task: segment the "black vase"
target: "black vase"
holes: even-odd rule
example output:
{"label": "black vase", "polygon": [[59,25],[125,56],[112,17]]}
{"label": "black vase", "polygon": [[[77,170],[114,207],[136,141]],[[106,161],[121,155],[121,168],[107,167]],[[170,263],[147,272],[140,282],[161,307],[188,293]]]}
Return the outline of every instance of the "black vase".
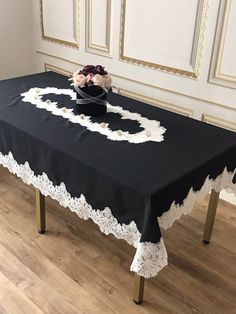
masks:
{"label": "black vase", "polygon": [[[89,103],[81,104],[77,103],[76,106],[76,110],[78,114],[82,114],[90,116],[95,116],[105,114],[107,110],[106,102],[103,104],[96,102],[87,102]],[[107,93],[99,86],[91,85],[93,86],[86,86],[82,88],[79,87],[83,93],[87,94],[90,97],[96,97],[102,100],[106,101],[107,97]],[[84,99],[86,98],[84,97],[77,92],[77,100]]]}

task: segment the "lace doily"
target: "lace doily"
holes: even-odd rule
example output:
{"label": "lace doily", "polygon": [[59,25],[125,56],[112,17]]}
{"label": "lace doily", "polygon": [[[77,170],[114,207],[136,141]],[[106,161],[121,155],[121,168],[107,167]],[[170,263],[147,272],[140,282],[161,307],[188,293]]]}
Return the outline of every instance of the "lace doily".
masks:
{"label": "lace doily", "polygon": [[[64,183],[56,186],[51,182],[46,174],[36,176],[30,167],[29,163],[18,164],[10,151],[7,155],[0,154],[0,163],[11,172],[21,178],[27,184],[31,184],[40,190],[43,195],[50,196],[59,202],[63,207],[67,207],[81,218],[86,220],[90,218],[96,223],[104,234],[113,234],[116,238],[123,239],[128,243],[136,248],[136,252],[130,270],[138,273],[138,275],[148,278],[156,275],[161,269],[167,265],[167,253],[162,237],[159,243],[144,242],[140,242],[141,235],[134,221],[132,221],[128,224],[120,224],[111,212],[110,208],[106,207],[102,210],[93,209],[87,202],[85,196],[81,195],[79,198],[71,196],[68,192]],[[197,198],[202,198],[213,188],[219,191],[226,187],[232,189],[236,194],[236,184],[232,184],[233,173],[228,172],[225,168],[223,173],[214,180],[207,178],[202,188],[199,192],[195,192],[191,189],[188,196],[185,200],[183,206],[174,205],[158,219],[161,226],[167,228],[177,219],[183,214],[189,213]]]}
{"label": "lace doily", "polygon": [[49,100],[43,101],[41,96],[49,94],[66,95],[70,96],[72,100],[76,100],[76,93],[71,89],[60,89],[53,87],[49,87],[45,88],[32,88],[28,91],[20,95],[23,97],[22,101],[31,103],[40,109],[45,109],[55,115],[60,116],[68,120],[73,123],[77,123],[85,127],[89,130],[93,132],[97,132],[105,136],[110,140],[117,141],[127,141],[136,144],[145,142],[149,141],[160,142],[164,140],[163,134],[164,134],[166,130],[164,127],[160,126],[160,122],[155,120],[151,120],[147,118],[142,116],[138,113],[128,111],[119,106],[114,106],[108,103],[107,104],[107,112],[118,113],[121,117],[121,119],[126,119],[136,121],[139,123],[140,127],[145,129],[141,131],[133,134],[126,131],[119,130],[115,131],[110,129],[108,124],[104,122],[100,123],[94,122],[91,121],[91,117],[83,115],[75,115],[72,110],[65,107],[61,108],[57,107],[57,102],[52,102]]}

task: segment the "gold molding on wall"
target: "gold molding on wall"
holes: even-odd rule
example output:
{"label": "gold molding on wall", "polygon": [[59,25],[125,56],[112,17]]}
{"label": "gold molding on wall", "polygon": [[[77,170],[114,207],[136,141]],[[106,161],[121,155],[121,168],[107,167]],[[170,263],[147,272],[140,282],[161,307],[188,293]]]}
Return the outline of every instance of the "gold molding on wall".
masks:
{"label": "gold molding on wall", "polygon": [[[155,88],[163,92],[165,92],[173,94],[182,97],[190,99],[195,101],[199,101],[215,106],[236,112],[236,107],[230,106],[232,105],[227,105],[205,99],[190,95],[179,92],[169,89],[161,87],[157,85],[146,83],[145,81],[141,81],[128,78],[124,76],[118,75],[110,72],[111,75],[120,79],[123,79],[134,83],[143,85],[151,88]],[[37,53],[46,56],[53,58],[75,65],[79,67],[83,67],[84,65],[58,56],[47,53],[41,51],[37,51]]]}
{"label": "gold molding on wall", "polygon": [[228,129],[232,131],[236,132],[236,123],[220,118],[216,117],[206,114],[202,114],[202,121],[207,123],[211,124],[224,128]]}
{"label": "gold molding on wall", "polygon": [[150,97],[133,92],[129,91],[125,89],[119,88],[118,91],[119,94],[122,95],[138,100],[143,101],[149,104],[168,110],[185,116],[192,117],[193,115],[193,110],[186,108],[173,104],[161,101]]}
{"label": "gold molding on wall", "polygon": [[221,68],[223,55],[225,44],[226,35],[228,27],[230,9],[231,9],[232,0],[221,0],[221,3],[217,22],[218,26],[217,27],[215,40],[214,47],[211,64],[211,67],[208,81],[211,83],[221,85],[227,87],[236,88],[236,76],[233,76],[221,73]]}
{"label": "gold molding on wall", "polygon": [[[196,35],[198,32],[197,41],[197,45],[193,45],[193,50],[195,46],[195,53],[192,52],[191,62],[193,65],[193,71],[188,71],[181,69],[159,64],[150,62],[143,60],[137,59],[124,55],[124,42],[125,28],[126,0],[121,0],[121,29],[120,34],[121,32],[120,41],[120,59],[127,62],[148,67],[171,73],[189,77],[193,78],[197,78],[199,75],[199,71],[201,63],[202,51],[203,49],[204,35],[206,27],[207,14],[209,6],[209,0],[199,0],[198,5],[198,21],[200,18],[200,22],[195,24],[199,26],[199,32],[195,31]],[[196,42],[196,36],[195,39]]]}
{"label": "gold molding on wall", "polygon": [[56,66],[46,63],[45,62],[44,67],[45,71],[48,72],[46,71],[51,71],[61,74],[68,76],[72,76],[73,73],[71,72]]}
{"label": "gold molding on wall", "polygon": [[41,29],[42,39],[47,40],[51,42],[66,46],[68,46],[74,48],[79,48],[79,35],[80,29],[79,25],[80,21],[79,14],[80,16],[80,0],[73,0],[74,2],[74,23],[75,43],[73,42],[63,40],[51,37],[45,35],[43,19],[43,0],[39,0],[40,2],[40,19]]}
{"label": "gold molding on wall", "polygon": [[86,32],[86,51],[89,52],[94,52],[101,55],[111,57],[111,1],[113,0],[106,0],[107,5],[106,6],[106,45],[103,46],[101,45],[96,44],[92,42],[92,22],[93,24],[92,17],[92,1],[94,0],[87,0],[86,3],[86,23],[87,27]]}
{"label": "gold molding on wall", "polygon": [[225,5],[222,29],[221,31],[219,47],[218,51],[217,56],[215,71],[215,78],[219,79],[228,80],[228,81],[236,83],[236,77],[224,74],[220,72],[222,61],[224,48],[225,46],[225,42],[226,34],[228,26],[229,16],[231,5],[231,0],[226,0]]}

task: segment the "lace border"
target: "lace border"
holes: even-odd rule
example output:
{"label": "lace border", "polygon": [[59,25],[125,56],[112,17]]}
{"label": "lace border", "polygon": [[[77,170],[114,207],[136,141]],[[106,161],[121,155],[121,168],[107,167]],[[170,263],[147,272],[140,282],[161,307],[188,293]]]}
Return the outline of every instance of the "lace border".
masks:
{"label": "lace border", "polygon": [[184,200],[182,205],[176,204],[174,201],[171,205],[170,209],[162,214],[158,219],[159,224],[163,229],[167,229],[171,227],[176,220],[180,219],[181,216],[189,214],[192,210],[194,206],[197,201],[199,202],[203,200],[209,191],[213,189],[217,192],[220,192],[223,188],[229,190],[236,195],[236,184],[232,183],[233,178],[236,173],[236,168],[234,172],[228,172],[226,167],[223,172],[214,180],[210,179],[209,176],[205,179],[205,181],[203,185],[199,191],[195,191],[191,188],[187,196]]}
{"label": "lace border", "polygon": [[[59,186],[54,186],[45,173],[41,175],[36,176],[33,171],[32,171],[28,162],[24,164],[18,164],[10,151],[8,155],[4,155],[0,152],[0,163],[12,173],[16,175],[22,179],[24,183],[33,185],[34,187],[39,189],[44,196],[49,196],[58,201],[61,206],[68,207],[71,211],[76,213],[79,217],[85,220],[91,218],[99,227],[102,232],[107,235],[112,233],[116,238],[124,240],[131,245],[138,249],[131,266],[131,270],[136,272],[141,276],[148,278],[157,274],[161,269],[167,265],[167,255],[164,243],[161,239],[160,243],[140,242],[141,235],[134,221],[131,221],[128,225],[124,224],[119,224],[116,218],[112,214],[110,208],[106,207],[102,210],[98,210],[94,209],[88,204],[84,195],[81,195],[79,198],[73,197],[69,194],[63,181]],[[152,262],[152,269],[149,269],[150,262]]]}
{"label": "lace border", "polygon": [[[107,235],[112,234],[119,239],[123,239],[128,243],[136,248],[136,252],[130,270],[135,272],[139,275],[148,278],[156,276],[159,271],[167,265],[167,254],[163,239],[161,238],[159,243],[144,242],[140,242],[141,235],[134,221],[132,221],[128,224],[120,224],[112,214],[110,208],[106,207],[102,210],[93,209],[87,202],[85,196],[81,195],[79,198],[73,197],[67,192],[65,184],[62,182],[59,186],[54,186],[45,173],[41,175],[36,176],[30,167],[29,163],[22,164],[18,164],[10,151],[7,155],[0,154],[0,163],[12,173],[20,177],[27,185],[31,184],[40,190],[43,195],[50,196],[59,202],[63,207],[67,207],[81,218],[86,220],[90,218],[97,224],[102,232]],[[186,214],[190,212],[197,198],[202,198],[213,188],[219,191],[225,187],[230,188],[236,192],[236,184],[232,183],[233,174],[228,172],[226,168],[221,175],[214,180],[207,178],[201,190],[195,193],[191,188],[188,197],[185,199],[183,207],[173,203],[169,211],[164,213],[158,220],[161,226],[166,228],[172,225],[174,221],[180,218],[182,214]]]}

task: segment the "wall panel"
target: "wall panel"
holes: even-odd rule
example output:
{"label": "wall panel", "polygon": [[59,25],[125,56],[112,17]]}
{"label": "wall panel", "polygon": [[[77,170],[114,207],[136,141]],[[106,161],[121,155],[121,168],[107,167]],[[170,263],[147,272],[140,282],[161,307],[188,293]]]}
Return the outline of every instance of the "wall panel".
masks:
{"label": "wall panel", "polygon": [[104,56],[111,57],[111,10],[112,0],[87,0],[86,3],[86,51],[99,54]]}
{"label": "wall panel", "polygon": [[236,1],[232,0],[222,0],[221,3],[218,20],[218,26],[217,26],[215,43],[214,47],[212,65],[210,75],[210,82],[222,85],[226,87],[236,87],[236,63],[235,59],[236,53],[236,42],[235,38],[236,30]]}
{"label": "wall panel", "polygon": [[231,121],[227,120],[221,118],[206,114],[203,114],[202,117],[202,121],[208,123],[218,126],[222,128],[223,128],[236,132],[236,122]]}
{"label": "wall panel", "polygon": [[59,44],[66,45],[71,47],[78,48],[79,46],[79,0],[40,0],[40,10],[41,22],[42,38]]}
{"label": "wall panel", "polygon": [[121,59],[130,62],[162,70],[192,77],[197,77],[199,73],[202,46],[204,38],[205,22],[208,6],[208,1],[204,0],[178,0],[178,4],[174,6],[172,0],[161,1],[151,0],[145,3],[133,0],[122,0],[121,40]]}

